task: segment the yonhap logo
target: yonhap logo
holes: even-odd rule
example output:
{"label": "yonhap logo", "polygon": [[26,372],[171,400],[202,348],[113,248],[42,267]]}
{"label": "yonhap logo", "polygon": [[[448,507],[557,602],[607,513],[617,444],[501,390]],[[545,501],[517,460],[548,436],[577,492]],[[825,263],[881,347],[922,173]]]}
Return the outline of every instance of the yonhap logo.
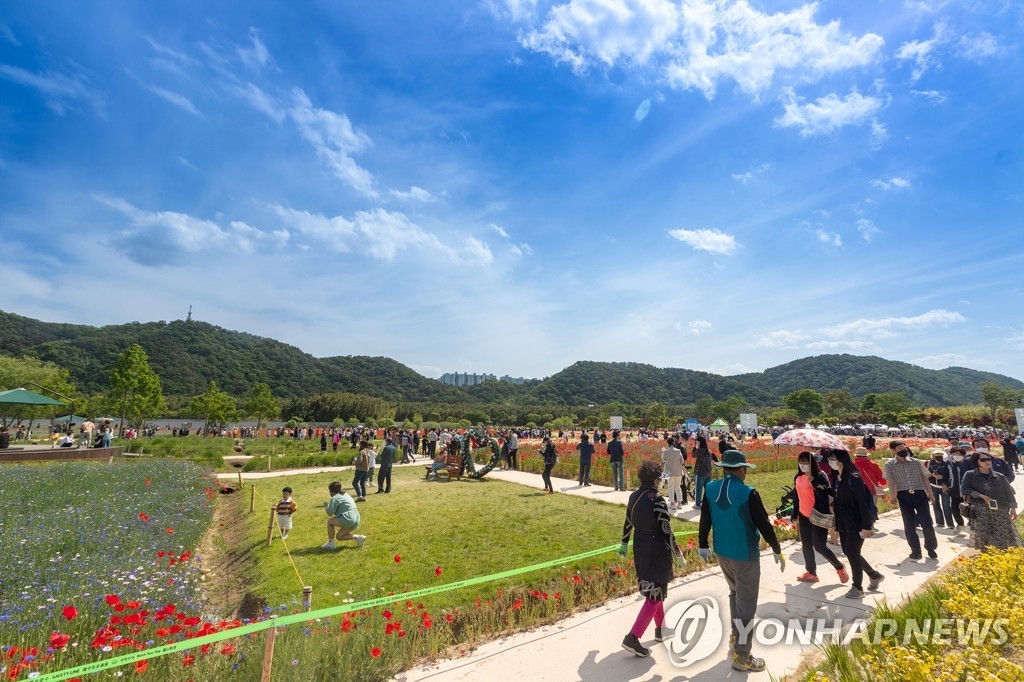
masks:
{"label": "yonhap logo", "polygon": [[722,640],[723,628],[717,601],[709,597],[701,597],[694,600],[687,600],[674,604],[667,612],[665,618],[666,626],[673,627],[675,631],[668,647],[671,663],[679,667],[685,667],[704,659],[716,651]]}

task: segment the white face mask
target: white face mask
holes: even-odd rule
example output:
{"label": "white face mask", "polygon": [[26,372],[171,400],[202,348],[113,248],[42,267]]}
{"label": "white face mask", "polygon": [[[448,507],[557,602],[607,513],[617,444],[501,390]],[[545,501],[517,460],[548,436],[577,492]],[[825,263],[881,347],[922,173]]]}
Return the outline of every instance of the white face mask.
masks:
{"label": "white face mask", "polygon": [[808,463],[799,463],[799,468],[801,472],[806,473],[810,472],[811,468],[810,464]]}
{"label": "white face mask", "polygon": [[979,453],[989,453],[989,448],[985,447],[979,447],[981,448],[976,448],[975,451]]}
{"label": "white face mask", "polygon": [[958,455],[954,455],[953,457],[953,461],[956,462],[962,462],[963,460],[963,456]]}

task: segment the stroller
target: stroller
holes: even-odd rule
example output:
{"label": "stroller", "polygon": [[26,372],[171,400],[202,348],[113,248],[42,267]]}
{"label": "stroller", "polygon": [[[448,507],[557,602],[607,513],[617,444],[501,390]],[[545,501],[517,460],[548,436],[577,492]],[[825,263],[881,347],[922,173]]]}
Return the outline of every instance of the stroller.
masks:
{"label": "stroller", "polygon": [[782,485],[783,493],[779,505],[775,511],[775,518],[778,520],[788,520],[793,517],[798,499],[797,494],[794,488],[787,485]]}

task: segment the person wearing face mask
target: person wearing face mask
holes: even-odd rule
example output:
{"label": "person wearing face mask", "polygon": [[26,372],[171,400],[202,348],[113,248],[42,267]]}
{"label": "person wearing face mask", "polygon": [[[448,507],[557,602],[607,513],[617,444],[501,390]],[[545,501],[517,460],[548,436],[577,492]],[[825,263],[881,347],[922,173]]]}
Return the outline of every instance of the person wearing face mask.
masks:
{"label": "person wearing face mask", "polygon": [[933,499],[933,509],[936,527],[941,528],[953,529],[955,525],[952,509],[952,499],[948,492],[951,479],[951,474],[945,451],[941,449],[934,449],[931,453],[931,458],[928,463],[929,479],[931,483]]}
{"label": "person wearing face mask", "polygon": [[[992,471],[999,473],[1004,476],[1009,483],[1013,482],[1015,478],[1010,466],[1002,459],[993,455],[990,451],[990,442],[985,438],[981,437],[977,437],[972,440],[972,445],[975,453],[988,455],[992,455]],[[973,456],[965,461],[965,472],[978,468],[973,462],[977,460]]]}
{"label": "person wearing face mask", "polygon": [[970,500],[974,517],[970,546],[976,549],[983,550],[990,546],[1000,549],[1022,545],[1021,537],[1014,524],[1017,516],[1015,494],[1007,478],[992,469],[995,459],[991,453],[983,453],[977,450],[971,457],[976,468],[965,473],[961,484],[963,495]]}
{"label": "person wearing face mask", "polygon": [[822,555],[836,570],[841,583],[848,583],[849,577],[843,564],[826,544],[828,529],[812,524],[810,518],[815,510],[822,514],[831,514],[831,499],[833,491],[828,479],[820,472],[810,452],[802,452],[798,457],[798,471],[794,479],[794,488],[797,493],[798,503],[794,508],[792,521],[798,526],[806,571],[796,579],[801,582],[815,583],[819,581],[817,574],[815,551]]}
{"label": "person wearing face mask", "polygon": [[922,559],[920,538],[917,533],[917,528],[920,524],[924,538],[924,544],[930,558],[937,559],[937,540],[929,508],[934,501],[928,472],[923,463],[915,458],[910,450],[902,441],[894,440],[888,446],[895,456],[885,463],[884,473],[890,484],[890,501],[894,506],[898,504],[904,525],[905,536],[911,551],[910,560]]}
{"label": "person wearing face mask", "polygon": [[836,472],[834,487],[835,491],[835,515],[842,548],[850,564],[852,577],[851,589],[844,596],[850,599],[859,599],[864,596],[863,581],[864,574],[868,574],[869,580],[867,590],[876,591],[884,577],[881,573],[871,567],[861,552],[865,540],[873,535],[872,526],[874,519],[871,513],[870,504],[871,492],[862,478],[846,450],[830,450],[828,456],[829,464]]}
{"label": "person wearing face mask", "polygon": [[962,477],[965,470],[965,450],[957,445],[950,448],[950,453],[947,462],[950,480],[947,488],[943,494],[948,495],[950,499],[953,517],[956,524],[956,530],[959,532],[965,529],[965,521],[959,504],[962,499],[961,484]]}

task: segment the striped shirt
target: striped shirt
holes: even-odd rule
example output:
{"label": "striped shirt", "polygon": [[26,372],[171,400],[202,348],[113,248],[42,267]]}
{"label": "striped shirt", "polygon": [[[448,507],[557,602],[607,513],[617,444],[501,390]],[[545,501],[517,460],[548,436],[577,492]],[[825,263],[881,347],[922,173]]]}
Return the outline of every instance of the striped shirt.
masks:
{"label": "striped shirt", "polygon": [[927,478],[928,474],[924,462],[913,457],[907,457],[904,462],[896,458],[891,459],[885,463],[885,477],[889,483],[891,495],[901,491],[926,491],[930,489],[930,483]]}
{"label": "striped shirt", "polygon": [[283,499],[278,502],[276,511],[278,515],[292,515],[297,507],[296,503],[292,500],[285,500]]}

